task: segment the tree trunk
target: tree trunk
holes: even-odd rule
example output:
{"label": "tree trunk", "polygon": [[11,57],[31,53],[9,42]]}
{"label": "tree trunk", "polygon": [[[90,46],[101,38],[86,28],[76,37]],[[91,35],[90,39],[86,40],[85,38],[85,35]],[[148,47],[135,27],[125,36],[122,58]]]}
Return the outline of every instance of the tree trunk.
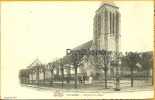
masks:
{"label": "tree trunk", "polygon": [[33,72],[32,74],[32,85],[33,83]]}
{"label": "tree trunk", "polygon": [[45,86],[45,69],[43,72],[43,76],[44,84]]}
{"label": "tree trunk", "polygon": [[29,72],[28,74],[28,85],[30,82],[30,78],[29,80],[30,76],[29,78]]}
{"label": "tree trunk", "polygon": [[69,65],[67,73],[70,78],[70,67]]}
{"label": "tree trunk", "polygon": [[58,66],[56,73],[58,78],[59,78],[59,68]]}
{"label": "tree trunk", "polygon": [[51,76],[49,84],[51,86],[53,86],[53,70],[49,71],[51,72]]}
{"label": "tree trunk", "polygon": [[24,72],[25,83],[26,85],[26,74]]}
{"label": "tree trunk", "polygon": [[22,72],[22,85],[23,83],[23,76],[24,76]]}
{"label": "tree trunk", "polygon": [[144,71],[144,81],[145,79],[145,69]]}
{"label": "tree trunk", "polygon": [[105,89],[107,89],[107,71],[105,71]]}
{"label": "tree trunk", "polygon": [[62,73],[61,71],[62,75],[61,73],[62,81],[62,88],[63,86],[64,75],[64,69],[63,68],[61,69]]}
{"label": "tree trunk", "polygon": [[133,66],[131,66],[131,87],[133,87]]}
{"label": "tree trunk", "polygon": [[39,70],[38,68],[37,75],[37,79],[38,83],[37,83],[39,87]]}
{"label": "tree trunk", "polygon": [[148,82],[149,74],[149,70],[147,68],[147,80]]}
{"label": "tree trunk", "polygon": [[77,68],[75,66],[75,88],[77,88]]}

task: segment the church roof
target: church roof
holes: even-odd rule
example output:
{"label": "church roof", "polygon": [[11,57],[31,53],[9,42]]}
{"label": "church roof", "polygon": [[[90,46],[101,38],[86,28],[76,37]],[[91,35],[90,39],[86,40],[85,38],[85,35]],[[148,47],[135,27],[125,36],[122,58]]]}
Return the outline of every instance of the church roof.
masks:
{"label": "church roof", "polygon": [[31,68],[37,65],[41,65],[42,64],[38,59],[38,57],[34,62],[27,67],[27,68]]}
{"label": "church roof", "polygon": [[90,49],[93,42],[93,40],[91,40],[78,46],[73,49],[74,50],[82,50],[82,49],[86,50]]}
{"label": "church roof", "polygon": [[[83,50],[81,49],[87,50],[91,48],[93,41],[94,40],[91,40],[78,46],[72,49],[73,50]],[[70,54],[66,56],[68,56],[70,59],[71,55],[72,54]],[[66,57],[65,55],[64,59]]]}
{"label": "church roof", "polygon": [[102,1],[99,7],[100,8],[104,5],[106,4],[109,5],[116,7],[117,7],[115,3],[111,0],[105,0],[103,1]]}

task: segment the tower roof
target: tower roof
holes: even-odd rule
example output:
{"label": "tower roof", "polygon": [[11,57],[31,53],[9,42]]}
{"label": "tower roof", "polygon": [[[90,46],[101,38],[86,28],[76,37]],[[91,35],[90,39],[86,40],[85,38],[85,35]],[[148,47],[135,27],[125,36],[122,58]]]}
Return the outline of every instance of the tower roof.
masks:
{"label": "tower roof", "polygon": [[99,7],[99,8],[106,4],[116,7],[117,7],[115,3],[111,0],[105,0],[103,1],[102,1]]}

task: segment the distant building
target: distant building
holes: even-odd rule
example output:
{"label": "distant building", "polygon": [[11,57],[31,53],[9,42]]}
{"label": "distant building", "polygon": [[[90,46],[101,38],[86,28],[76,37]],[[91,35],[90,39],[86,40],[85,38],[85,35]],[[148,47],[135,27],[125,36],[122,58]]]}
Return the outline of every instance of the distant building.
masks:
{"label": "distant building", "polygon": [[[39,60],[38,58],[28,66],[27,69],[34,68],[34,67],[42,64]],[[31,79],[36,80],[39,78],[36,72],[34,71],[33,70],[33,74],[34,75],[30,74],[29,75],[30,80],[33,80]],[[39,75],[42,76],[44,75]]]}
{"label": "distant building", "polygon": [[35,67],[35,66],[43,64],[38,60],[38,58],[26,68],[29,68],[27,69],[31,68]]}

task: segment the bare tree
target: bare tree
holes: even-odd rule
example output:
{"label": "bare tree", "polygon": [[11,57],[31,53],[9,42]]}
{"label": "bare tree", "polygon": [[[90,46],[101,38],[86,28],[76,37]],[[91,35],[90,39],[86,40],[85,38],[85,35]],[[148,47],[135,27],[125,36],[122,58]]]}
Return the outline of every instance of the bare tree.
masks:
{"label": "bare tree", "polygon": [[84,57],[86,57],[82,54],[70,54],[72,55],[68,55],[68,59],[69,59],[71,65],[73,65],[73,69],[75,70],[75,88],[77,88],[77,69],[84,61]]}
{"label": "bare tree", "polygon": [[26,71],[24,70],[23,72],[25,81],[25,85],[27,81],[26,80]]}
{"label": "bare tree", "polygon": [[26,79],[29,81],[27,83],[29,84],[30,83],[30,79],[29,74],[30,76],[30,70],[32,69],[27,69],[25,70],[26,74]]}
{"label": "bare tree", "polygon": [[43,73],[43,83],[45,86],[45,74],[46,70],[45,65],[41,65],[41,70]]}
{"label": "bare tree", "polygon": [[34,69],[35,68],[30,68],[30,74],[32,79],[31,80],[33,85],[33,75],[34,71],[33,73]]}
{"label": "bare tree", "polygon": [[68,67],[67,65],[69,62],[68,57],[66,56],[58,60],[59,66],[60,66],[61,76],[62,86],[63,88],[64,75],[64,69]]}
{"label": "bare tree", "polygon": [[29,84],[29,69],[25,69],[25,79],[27,80],[27,84]]}
{"label": "bare tree", "polygon": [[38,65],[38,63],[34,68],[34,72],[36,72],[37,76],[36,74],[37,81],[37,85],[40,85],[40,77],[39,73],[41,73],[42,65]]}
{"label": "bare tree", "polygon": [[115,52],[111,52],[109,51],[108,53],[108,51],[102,55],[98,55],[97,58],[97,60],[98,66],[96,67],[103,70],[105,75],[104,74],[105,78],[105,89],[107,89],[107,72],[110,68],[111,64],[112,61],[116,60],[116,56]]}
{"label": "bare tree", "polygon": [[19,78],[20,78],[22,85],[24,82],[24,70],[20,70],[19,74]]}
{"label": "bare tree", "polygon": [[105,78],[105,89],[107,89],[107,72],[110,68],[112,61],[116,60],[116,52],[109,52],[111,51],[107,52],[109,51],[105,52],[105,53],[100,55],[90,56],[88,54],[87,61],[88,62],[90,62],[92,66],[94,66],[95,69],[98,70],[102,69],[104,72],[104,76],[105,76],[104,80]]}
{"label": "bare tree", "polygon": [[53,76],[54,72],[53,74],[54,69],[56,69],[58,67],[57,62],[58,61],[55,61],[48,63],[48,66],[46,66],[49,70],[51,72],[51,76],[49,84],[51,86],[53,86]]}
{"label": "bare tree", "polygon": [[[111,54],[109,53],[110,54],[100,55],[99,55],[98,59],[98,63],[99,67],[104,70],[105,76],[105,89],[107,89],[107,72],[110,67],[110,64],[112,60],[111,58],[112,58]],[[100,67],[100,66],[101,66],[102,67]]]}

